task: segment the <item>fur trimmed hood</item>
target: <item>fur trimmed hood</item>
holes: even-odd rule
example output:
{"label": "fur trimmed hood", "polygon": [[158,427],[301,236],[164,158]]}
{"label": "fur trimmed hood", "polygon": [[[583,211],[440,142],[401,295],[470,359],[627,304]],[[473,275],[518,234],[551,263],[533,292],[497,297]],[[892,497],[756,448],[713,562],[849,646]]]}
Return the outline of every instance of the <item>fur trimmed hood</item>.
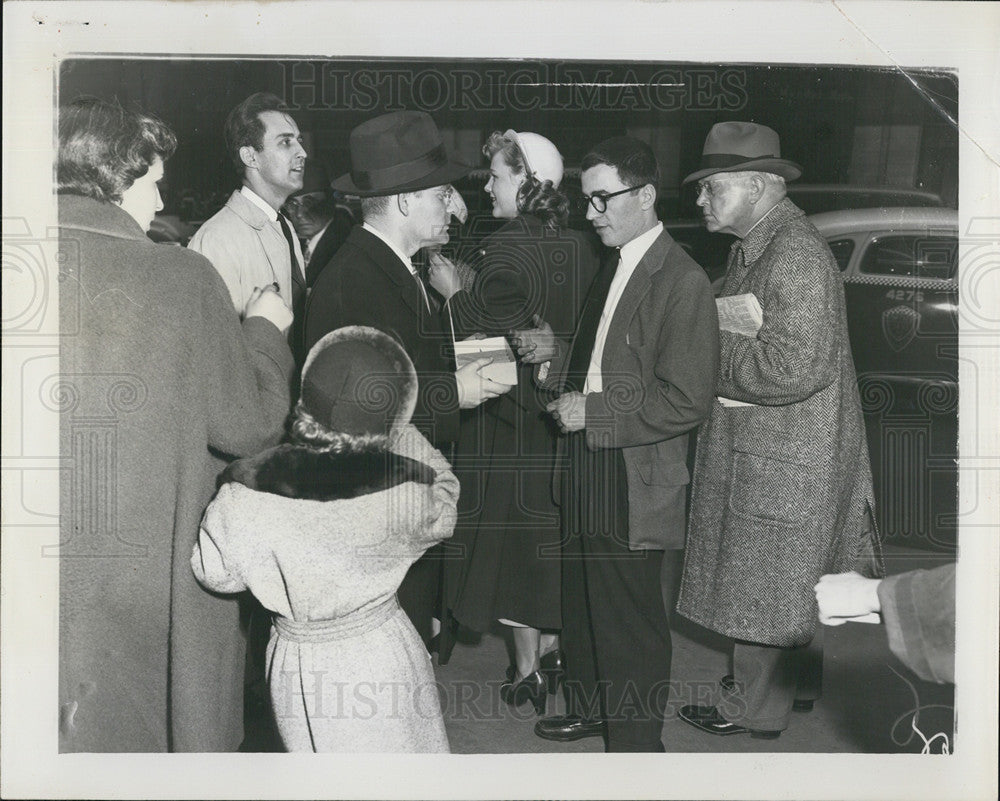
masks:
{"label": "fur trimmed hood", "polygon": [[368,326],[346,326],[326,334],[311,348],[303,367],[301,383],[301,402],[308,413],[329,430],[353,435],[364,434],[386,434],[409,423],[416,405],[418,386],[417,374],[410,358],[401,344],[384,332]]}
{"label": "fur trimmed hood", "polygon": [[387,451],[370,451],[336,454],[298,445],[284,444],[250,457],[233,462],[220,476],[219,485],[234,482],[254,490],[296,499],[324,501],[342,500],[380,492],[411,481],[429,485],[433,484],[436,474],[435,470],[424,463]]}

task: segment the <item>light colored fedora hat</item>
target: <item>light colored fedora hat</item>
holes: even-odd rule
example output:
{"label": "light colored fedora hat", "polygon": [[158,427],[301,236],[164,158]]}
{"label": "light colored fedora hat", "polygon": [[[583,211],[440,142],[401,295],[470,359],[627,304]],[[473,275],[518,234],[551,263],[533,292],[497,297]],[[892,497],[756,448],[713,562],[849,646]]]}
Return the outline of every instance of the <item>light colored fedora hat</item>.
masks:
{"label": "light colored fedora hat", "polygon": [[714,125],[706,138],[700,168],[683,179],[684,184],[721,172],[750,171],[770,172],[788,180],[796,180],[801,174],[801,167],[794,162],[780,157],[780,144],[778,134],[769,127],[749,122],[723,122]]}

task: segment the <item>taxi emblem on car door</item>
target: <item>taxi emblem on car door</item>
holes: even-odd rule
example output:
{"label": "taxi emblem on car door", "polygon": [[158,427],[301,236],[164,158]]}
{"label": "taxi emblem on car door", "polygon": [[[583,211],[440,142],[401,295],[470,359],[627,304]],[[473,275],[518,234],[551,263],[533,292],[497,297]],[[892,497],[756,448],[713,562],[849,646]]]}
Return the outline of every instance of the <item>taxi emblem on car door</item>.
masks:
{"label": "taxi emblem on car door", "polygon": [[916,335],[921,315],[913,308],[906,306],[896,306],[883,312],[882,319],[883,332],[891,348],[895,351],[900,351],[909,345]]}

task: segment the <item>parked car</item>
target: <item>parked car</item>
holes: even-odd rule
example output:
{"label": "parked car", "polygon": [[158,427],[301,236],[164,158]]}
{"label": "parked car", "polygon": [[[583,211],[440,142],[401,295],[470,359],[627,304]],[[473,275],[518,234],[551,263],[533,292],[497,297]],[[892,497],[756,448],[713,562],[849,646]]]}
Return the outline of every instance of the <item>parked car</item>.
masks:
{"label": "parked car", "polygon": [[896,543],[950,549],[956,545],[957,519],[958,289],[958,213],[953,209],[925,207],[867,209],[821,213],[810,218],[826,238],[844,276],[849,331],[865,416],[882,533]]}
{"label": "parked car", "polygon": [[[807,214],[846,210],[875,209],[887,207],[916,207],[941,208],[941,198],[933,193],[917,189],[883,186],[789,183],[787,187],[788,198]],[[695,218],[696,210],[695,204],[696,190],[693,184],[678,190],[662,190],[657,204],[659,216],[671,234],[707,272],[711,281],[715,283],[724,275],[727,257],[735,237],[727,234],[713,234],[706,231],[700,217]]]}

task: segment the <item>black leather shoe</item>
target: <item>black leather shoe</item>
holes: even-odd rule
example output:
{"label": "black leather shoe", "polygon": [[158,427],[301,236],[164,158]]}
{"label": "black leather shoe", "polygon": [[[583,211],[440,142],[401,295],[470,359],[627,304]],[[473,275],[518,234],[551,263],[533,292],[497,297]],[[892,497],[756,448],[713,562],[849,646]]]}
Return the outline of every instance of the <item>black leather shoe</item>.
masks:
{"label": "black leather shoe", "polygon": [[563,679],[564,675],[564,664],[562,651],[557,648],[543,654],[540,658],[540,671],[547,681],[547,687],[549,694],[556,694],[560,683]]}
{"label": "black leather shoe", "polygon": [[[814,700],[810,699],[795,699],[792,706],[792,710],[798,712],[811,712],[814,707]],[[721,678],[719,683],[721,688],[727,692],[733,692],[736,688],[734,676],[731,674],[726,674]]]}
{"label": "black leather shoe", "polygon": [[679,717],[686,722],[705,732],[723,736],[727,735],[749,733],[753,739],[776,739],[781,735],[781,730],[761,730],[751,729],[731,723],[723,718],[714,706],[685,705],[679,710]]}
{"label": "black leather shoe", "polygon": [[535,734],[544,739],[561,742],[568,742],[590,737],[603,736],[605,732],[605,725],[603,721],[597,720],[585,720],[578,716],[565,715],[547,717],[537,722],[534,728]]}
{"label": "black leather shoe", "polygon": [[544,714],[547,696],[546,691],[546,680],[538,670],[514,684],[513,677],[501,685],[500,694],[503,701],[511,706],[518,707],[526,701],[530,701],[536,710],[536,714],[540,716]]}

